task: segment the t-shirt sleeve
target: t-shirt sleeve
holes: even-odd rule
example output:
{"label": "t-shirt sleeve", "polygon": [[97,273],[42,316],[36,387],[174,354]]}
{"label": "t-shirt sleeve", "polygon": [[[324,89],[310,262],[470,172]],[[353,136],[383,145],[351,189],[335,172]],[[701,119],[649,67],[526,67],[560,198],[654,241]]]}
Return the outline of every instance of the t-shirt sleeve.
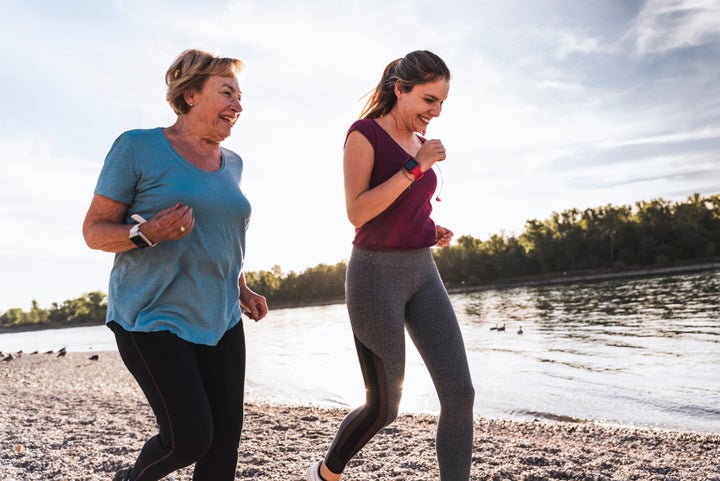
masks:
{"label": "t-shirt sleeve", "polygon": [[138,177],[135,165],[135,158],[131,136],[125,133],[116,139],[106,157],[94,191],[95,193],[119,202],[130,205],[134,199]]}

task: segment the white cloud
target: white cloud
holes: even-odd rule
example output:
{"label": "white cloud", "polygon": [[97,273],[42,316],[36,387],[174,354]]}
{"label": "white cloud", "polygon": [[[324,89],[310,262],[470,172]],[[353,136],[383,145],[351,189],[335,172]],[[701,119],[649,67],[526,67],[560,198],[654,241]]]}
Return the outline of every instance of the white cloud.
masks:
{"label": "white cloud", "polygon": [[648,0],[643,9],[640,13],[631,32],[631,37],[634,38],[636,52],[641,55],[660,53],[676,49],[701,45],[712,42],[717,42],[720,34],[720,3],[715,0]]}
{"label": "white cloud", "polygon": [[0,49],[6,60],[0,85],[7,94],[0,117],[0,167],[4,187],[0,192],[0,224],[15,234],[0,240],[0,311],[38,299],[42,305],[75,297],[90,290],[104,290],[113,255],[88,250],[79,231],[105,153],[122,130],[171,124],[175,118],[164,100],[164,72],[178,52],[193,47],[239,57],[247,63],[243,116],[225,145],[242,155],[246,163],[245,189],[253,204],[246,268],[257,271],[278,264],[285,270],[301,270],[321,262],[335,262],[347,257],[353,229],[345,218],[342,185],[342,144],[345,130],[361,109],[360,97],[376,84],[386,63],[412,50],[427,47],[444,57],[453,73],[452,88],[441,117],[432,123],[429,135],[444,140],[450,156],[442,165],[443,201],[435,206],[436,220],[460,234],[483,236],[503,230],[519,233],[526,219],[546,217],[553,211],[671,196],[682,198],[694,191],[720,190],[707,173],[717,169],[720,116],[717,23],[720,16],[716,2],[649,1],[641,8],[634,2],[595,2],[579,4],[573,0],[482,2],[463,0],[442,3],[423,0],[336,2],[325,0],[211,0],[207,2],[144,0],[68,0],[75,8],[51,0],[4,5]]}

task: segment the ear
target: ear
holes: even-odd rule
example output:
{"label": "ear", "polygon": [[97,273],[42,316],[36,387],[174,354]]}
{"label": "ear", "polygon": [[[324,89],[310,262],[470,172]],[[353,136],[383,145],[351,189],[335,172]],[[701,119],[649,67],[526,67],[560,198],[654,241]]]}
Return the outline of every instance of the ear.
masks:
{"label": "ear", "polygon": [[401,96],[406,94],[412,91],[412,87],[408,87],[402,80],[397,80],[395,83],[395,87],[394,87],[396,98],[400,98]]}
{"label": "ear", "polygon": [[183,94],[184,99],[187,104],[192,106],[195,102],[195,94],[197,94],[193,91],[189,92],[187,92]]}

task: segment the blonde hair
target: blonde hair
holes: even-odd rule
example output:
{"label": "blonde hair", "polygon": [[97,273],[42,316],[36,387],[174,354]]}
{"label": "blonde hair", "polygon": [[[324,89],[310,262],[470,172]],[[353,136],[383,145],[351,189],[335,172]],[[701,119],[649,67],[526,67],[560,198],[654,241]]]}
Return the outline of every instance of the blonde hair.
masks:
{"label": "blonde hair", "polygon": [[370,95],[361,113],[359,118],[379,118],[389,113],[397,101],[397,97],[395,93],[395,85],[399,82],[401,89],[405,92],[409,92],[417,85],[442,79],[450,80],[450,72],[444,61],[438,55],[426,50],[418,50],[409,53],[404,57],[391,62],[386,66],[380,81]]}
{"label": "blonde hair", "polygon": [[231,77],[240,73],[244,67],[244,63],[240,59],[216,56],[204,51],[193,49],[188,49],[178,55],[166,72],[165,81],[168,87],[166,95],[166,99],[176,114],[185,114],[191,109],[184,97],[186,93],[201,90],[210,76],[215,75]]}

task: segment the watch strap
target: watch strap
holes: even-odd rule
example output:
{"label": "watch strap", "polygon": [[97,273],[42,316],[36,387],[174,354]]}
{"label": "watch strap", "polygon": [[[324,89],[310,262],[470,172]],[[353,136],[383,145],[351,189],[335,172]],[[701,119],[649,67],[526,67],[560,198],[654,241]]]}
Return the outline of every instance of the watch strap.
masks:
{"label": "watch strap", "polygon": [[406,161],[403,165],[406,171],[413,175],[413,176],[416,181],[422,178],[424,174],[421,169],[418,163],[415,159],[411,157],[411,158]]}
{"label": "watch strap", "polygon": [[139,223],[132,226],[129,236],[130,240],[139,248],[143,248],[152,247],[157,244],[151,241],[141,232],[139,228],[142,223]]}

